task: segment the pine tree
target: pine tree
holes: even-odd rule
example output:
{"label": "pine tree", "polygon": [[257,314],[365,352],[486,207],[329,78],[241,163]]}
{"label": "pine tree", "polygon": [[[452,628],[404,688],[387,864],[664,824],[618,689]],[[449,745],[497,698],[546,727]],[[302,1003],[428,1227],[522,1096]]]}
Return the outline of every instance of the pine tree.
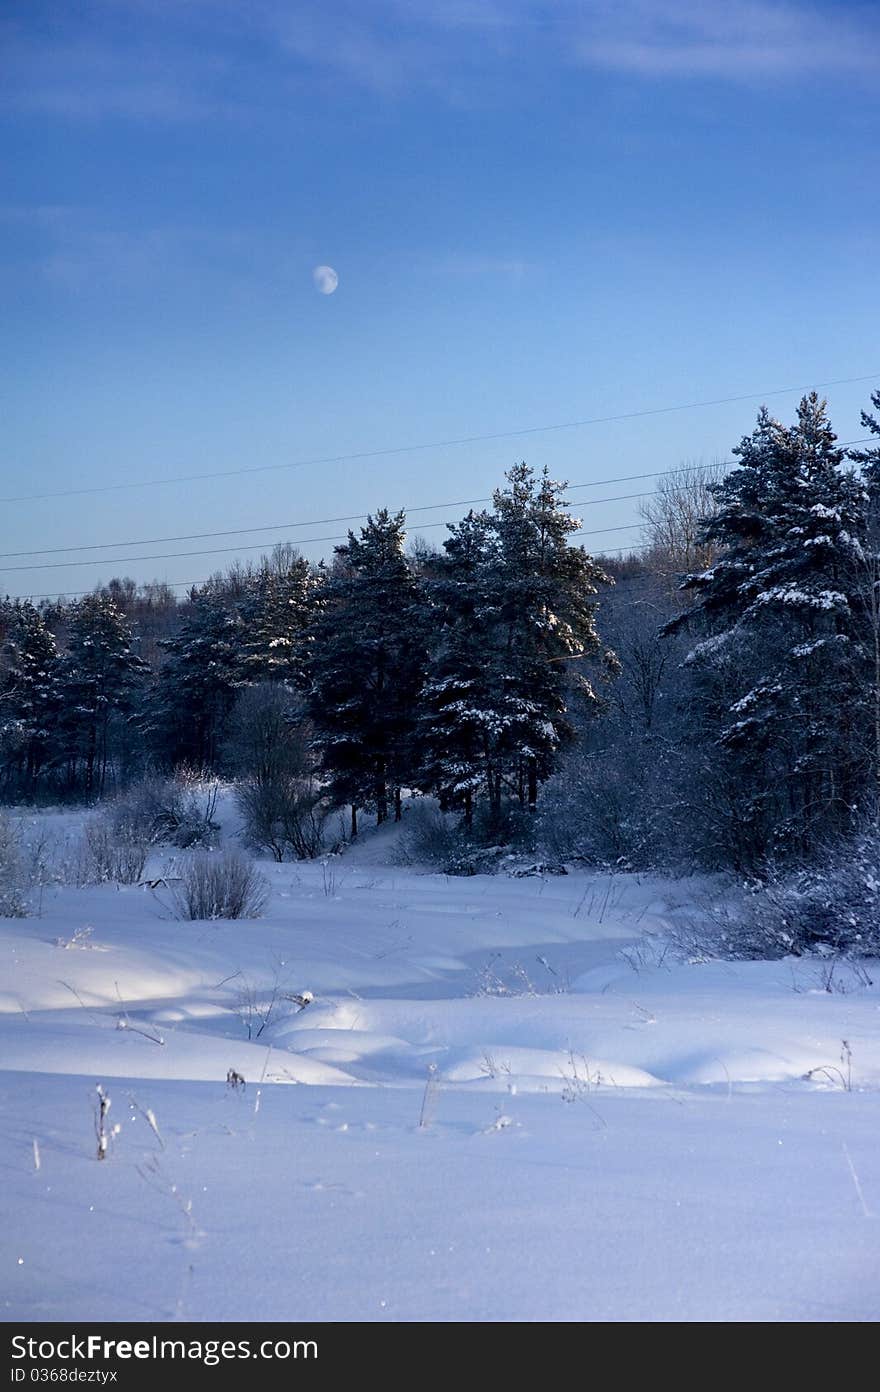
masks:
{"label": "pine tree", "polygon": [[321,767],[335,801],[353,806],[352,830],[356,832],[356,808],[374,807],[379,823],[386,818],[393,797],[396,815],[400,816],[400,788],[411,772],[415,702],[423,674],[424,647],[418,586],[404,555],[405,515],[382,510],[367,520],[358,537],[349,531],[347,542],[335,549],[335,562],[323,580],[317,597],[318,613],[309,631],[307,706],[321,751]]}
{"label": "pine tree", "polygon": [[[874,794],[874,817],[880,822],[880,417],[863,411],[860,416],[863,427],[878,438],[878,444],[864,450],[850,450],[850,458],[862,465],[862,477],[868,494],[868,535],[863,562],[859,568],[861,608],[866,645],[870,655],[870,693],[871,725],[870,744]],[[880,412],[880,390],[871,396],[872,405]]]}
{"label": "pine tree", "polygon": [[[875,416],[868,412],[861,411],[861,425],[878,438],[878,443],[865,450],[849,450],[849,457],[862,465],[863,478],[869,493],[873,524],[880,529],[880,416]],[[872,394],[871,401],[876,410],[880,413],[880,389]]]}
{"label": "pine tree", "polygon": [[581,663],[590,660],[610,671],[615,664],[610,654],[603,654],[594,623],[598,587],[611,581],[582,548],[569,546],[568,539],[580,527],[563,506],[565,484],[552,481],[546,469],[538,479],[523,462],[507,473],[508,488],[494,493],[492,513],[475,514],[451,529],[433,591],[441,631],[424,692],[425,711],[421,731],[425,785],[445,801],[463,806],[469,821],[475,790],[484,790],[493,823],[498,821],[505,792],[534,811],[539,784],[553,772],[560,748],[573,733],[567,710],[573,690],[595,703],[597,693]]}
{"label": "pine tree", "polygon": [[187,762],[198,769],[215,768],[238,687],[245,683],[242,654],[245,646],[245,625],[238,610],[221,585],[212,582],[191,593],[189,610],[175,635],[158,643],[167,655],[150,692],[140,722],[159,760],[170,767]]}
{"label": "pine tree", "polygon": [[305,634],[312,615],[312,601],[315,583],[308,561],[287,546],[277,548],[275,555],[265,563],[253,578],[248,596],[240,605],[244,628],[241,652],[241,677],[245,682],[278,681],[299,685],[303,682],[306,644]]}
{"label": "pine tree", "polygon": [[761,410],[755,431],[734,451],[741,463],[714,489],[719,509],[705,528],[705,540],[722,548],[712,568],[684,582],[697,598],[695,608],[670,627],[702,621],[709,633],[688,658],[698,684],[694,733],[723,751],[719,765],[736,787],[742,856],[747,859],[772,851],[807,852],[819,838],[847,824],[864,782],[865,649],[860,632],[856,569],[862,555],[866,521],[866,492],[852,473],[841,468],[844,456],[828,421],[824,402],[813,393],[801,400],[795,426],[787,428]]}
{"label": "pine tree", "polygon": [[0,673],[0,748],[4,750],[5,782],[21,784],[27,795],[31,795],[49,757],[53,732],[58,719],[60,704],[57,645],[40,614],[30,602],[24,602],[11,607]]}
{"label": "pine tree", "polygon": [[110,755],[110,736],[115,719],[132,714],[147,667],[133,651],[131,630],[115,602],[105,594],[95,594],[81,600],[72,608],[67,648],[60,671],[64,704],[61,733],[71,775],[80,769],[84,793],[101,795],[104,791]]}
{"label": "pine tree", "polygon": [[426,681],[420,697],[418,744],[420,753],[419,786],[439,796],[442,807],[463,807],[466,825],[471,825],[475,798],[484,786],[492,793],[500,784],[500,770],[496,770],[492,741],[484,713],[492,708],[493,679],[487,664],[493,616],[483,601],[482,582],[492,543],[489,514],[472,512],[460,523],[451,525],[443,556],[435,558],[428,570],[428,593],[435,634]]}

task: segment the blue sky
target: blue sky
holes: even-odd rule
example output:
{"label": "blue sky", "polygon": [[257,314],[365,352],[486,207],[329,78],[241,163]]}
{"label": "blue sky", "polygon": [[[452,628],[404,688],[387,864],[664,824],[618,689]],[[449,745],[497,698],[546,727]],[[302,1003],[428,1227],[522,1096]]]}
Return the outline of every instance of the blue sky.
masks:
{"label": "blue sky", "polygon": [[[0,219],[2,496],[9,498],[255,467],[265,472],[3,504],[0,589],[15,594],[82,590],[115,573],[177,581],[200,579],[255,543],[336,534],[338,525],[282,529],[285,523],[488,495],[519,457],[578,483],[723,457],[752,424],[763,393],[880,372],[877,269],[880,10],[875,4],[576,0],[320,0],[8,0],[0,13]],[[197,543],[113,548],[95,565],[48,569],[89,554],[9,557],[9,553],[263,525],[279,530],[232,540],[225,554],[110,563],[120,557],[198,549]],[[405,452],[400,447],[749,394],[749,401],[460,446]],[[853,439],[876,378],[826,390],[840,437]],[[595,504],[616,488],[574,492],[588,528],[620,527],[637,519],[637,502]],[[325,263],[339,272],[335,294],[317,293],[311,270]],[[638,540],[633,530],[589,538],[596,549]],[[766,398],[777,415],[791,417],[797,392]],[[399,453],[320,464],[301,462],[386,449]],[[312,557],[333,550],[324,540],[302,547]]]}

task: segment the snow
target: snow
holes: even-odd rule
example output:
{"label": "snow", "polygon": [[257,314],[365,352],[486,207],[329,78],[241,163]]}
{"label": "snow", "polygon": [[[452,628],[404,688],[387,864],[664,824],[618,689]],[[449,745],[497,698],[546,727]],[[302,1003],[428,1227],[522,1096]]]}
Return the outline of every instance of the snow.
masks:
{"label": "snow", "polygon": [[791,650],[791,656],[796,657],[807,657],[832,643],[839,645],[845,645],[850,641],[847,635],[841,634],[834,634],[809,642],[795,645]]}
{"label": "snow", "polygon": [[838,591],[824,590],[813,593],[800,589],[793,585],[786,585],[761,592],[754,601],[753,607],[776,603],[790,604],[823,610],[830,610],[836,607],[845,607],[847,603],[846,595]]}
{"label": "snow", "polygon": [[718,652],[726,646],[730,639],[730,632],[722,632],[700,642],[687,654],[684,660],[684,665],[688,666],[699,660]]}
{"label": "snow", "polygon": [[[161,889],[61,889],[45,900],[42,918],[0,921],[0,1158],[4,1171],[0,1305],[7,1320],[707,1320],[866,1321],[877,1317],[880,1156],[876,1142],[880,1024],[880,964],[838,968],[831,985],[820,961],[685,962],[666,946],[673,925],[690,923],[722,889],[712,882],[590,873],[571,867],[568,876],[450,878],[394,864],[396,830],[386,826],[354,852],[322,864],[263,865],[273,892],[264,920],[189,924],[169,918]],[[107,1160],[97,1161],[93,1114],[100,1083],[112,1101]],[[28,818],[69,832],[76,816]],[[247,1086],[226,1086],[232,1070]]]}

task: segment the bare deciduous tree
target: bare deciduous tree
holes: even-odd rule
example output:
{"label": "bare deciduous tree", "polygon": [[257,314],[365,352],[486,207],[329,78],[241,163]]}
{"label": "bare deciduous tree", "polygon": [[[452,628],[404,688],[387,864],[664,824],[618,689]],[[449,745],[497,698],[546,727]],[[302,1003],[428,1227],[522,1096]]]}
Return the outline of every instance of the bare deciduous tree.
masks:
{"label": "bare deciduous tree", "polygon": [[683,465],[682,469],[660,478],[654,494],[640,505],[648,554],[647,558],[652,567],[673,581],[680,576],[708,568],[714,560],[716,548],[713,544],[701,541],[705,521],[717,510],[712,487],[724,477],[725,467],[718,461],[711,464],[697,463]]}

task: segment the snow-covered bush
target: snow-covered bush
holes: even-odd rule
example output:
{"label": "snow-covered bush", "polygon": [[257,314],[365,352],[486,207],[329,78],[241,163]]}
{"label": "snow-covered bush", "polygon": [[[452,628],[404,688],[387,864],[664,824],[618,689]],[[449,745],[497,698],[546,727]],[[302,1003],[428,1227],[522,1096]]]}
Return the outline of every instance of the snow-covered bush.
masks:
{"label": "snow-covered bush", "polygon": [[214,817],[219,789],[216,784],[206,786],[201,782],[182,776],[175,779],[149,776],[131,785],[110,804],[106,814],[120,834],[147,844],[166,842],[181,848],[212,844],[219,829]]}
{"label": "snow-covered bush", "polygon": [[244,779],[236,788],[236,800],[243,822],[245,839],[256,851],[268,851],[278,863],[287,858],[303,860],[318,858],[326,848],[325,826],[330,809],[311,779],[280,775],[271,779],[254,777]]}
{"label": "snow-covered bush", "polygon": [[467,842],[460,828],[461,816],[441,812],[433,802],[418,801],[412,806],[407,819],[407,829],[401,840],[401,857],[406,863],[430,865],[442,869],[461,856]]}
{"label": "snow-covered bush", "polygon": [[229,847],[221,852],[195,851],[182,867],[179,882],[173,889],[173,905],[176,918],[187,920],[205,920],[255,918],[260,916],[268,900],[269,888],[267,880],[244,852],[234,847]]}
{"label": "snow-covered bush", "polygon": [[135,884],[141,879],[149,850],[149,843],[127,822],[117,823],[112,810],[95,815],[86,822],[73,864],[73,878],[79,886],[104,883]]}
{"label": "snow-covered bush", "polygon": [[10,817],[0,810],[0,917],[17,918],[26,917],[30,910],[29,891],[31,887],[24,859],[20,830]]}
{"label": "snow-covered bush", "polygon": [[410,813],[407,830],[401,841],[400,858],[407,864],[431,866],[449,875],[464,876],[495,872],[508,846],[480,844],[481,827],[476,824],[469,834],[459,814],[441,812],[431,801],[416,802]]}
{"label": "snow-covered bush", "polygon": [[231,716],[224,752],[225,764],[238,778],[236,800],[242,817],[245,841],[256,850],[270,853],[276,861],[317,858],[326,848],[325,826],[330,808],[324,791],[318,782],[312,729],[304,719],[294,692],[284,683],[266,682],[240,690]]}
{"label": "snow-covered bush", "polygon": [[578,753],[569,757],[562,769],[546,786],[535,829],[537,847],[558,860],[580,860],[590,864],[613,865],[623,868],[642,868],[662,864],[665,858],[664,833],[669,822],[661,813],[662,799],[657,789],[647,750],[622,742],[611,755],[592,757]]}
{"label": "snow-covered bush", "polygon": [[762,959],[811,954],[862,957],[880,956],[880,834],[873,830],[823,857],[815,866],[785,873],[766,871],[761,879],[747,886],[740,899],[720,912],[710,912],[700,927],[691,926],[681,943],[686,949],[736,959]]}

